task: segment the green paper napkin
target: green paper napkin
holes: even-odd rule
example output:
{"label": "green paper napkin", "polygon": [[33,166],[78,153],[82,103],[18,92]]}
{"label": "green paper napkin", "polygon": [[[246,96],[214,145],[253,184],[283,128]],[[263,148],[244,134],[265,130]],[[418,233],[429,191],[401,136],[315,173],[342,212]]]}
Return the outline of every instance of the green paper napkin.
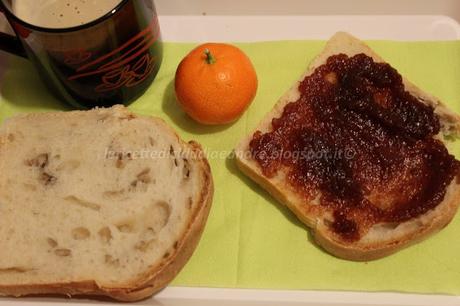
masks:
{"label": "green paper napkin", "polygon": [[[173,285],[223,287],[287,289],[313,289],[411,292],[460,294],[460,214],[442,232],[423,242],[384,259],[366,263],[351,262],[338,259],[325,253],[314,244],[308,231],[291,213],[276,202],[264,191],[238,171],[233,160],[228,157],[239,140],[254,129],[265,113],[269,111],[277,100],[304,71],[312,58],[321,51],[324,42],[311,41],[279,42],[238,44],[252,59],[259,77],[259,89],[256,99],[241,119],[232,125],[221,127],[207,127],[194,123],[180,110],[175,101],[173,81],[175,70],[179,62],[194,45],[188,44],[165,43],[164,62],[155,82],[144,96],[129,107],[137,113],[161,117],[174,126],[184,139],[195,139],[202,143],[208,152],[215,182],[215,196],[209,219],[203,236],[198,248],[192,258],[175,280]],[[425,90],[439,97],[455,111],[460,112],[460,41],[452,42],[371,42],[373,48],[404,75]],[[47,92],[29,63],[19,58],[10,57],[0,66],[5,67],[1,86],[0,115],[1,120],[15,113],[25,111],[68,110]],[[458,142],[449,148],[460,158],[460,146]]]}

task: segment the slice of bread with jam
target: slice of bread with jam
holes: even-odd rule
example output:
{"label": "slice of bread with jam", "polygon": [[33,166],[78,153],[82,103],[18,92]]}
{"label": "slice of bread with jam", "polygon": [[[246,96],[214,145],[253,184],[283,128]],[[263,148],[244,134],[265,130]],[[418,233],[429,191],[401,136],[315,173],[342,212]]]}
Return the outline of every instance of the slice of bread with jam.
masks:
{"label": "slice of bread with jam", "polygon": [[308,70],[278,102],[257,127],[255,132],[243,139],[236,149],[237,162],[240,169],[295,213],[297,217],[312,229],[316,242],[330,253],[342,258],[361,261],[381,258],[419,241],[440,230],[452,220],[460,203],[460,163],[448,152],[445,143],[460,134],[460,117],[448,109],[436,98],[422,91],[407,80],[362,42],[346,33],[337,33],[330,40],[321,54],[313,61]]}

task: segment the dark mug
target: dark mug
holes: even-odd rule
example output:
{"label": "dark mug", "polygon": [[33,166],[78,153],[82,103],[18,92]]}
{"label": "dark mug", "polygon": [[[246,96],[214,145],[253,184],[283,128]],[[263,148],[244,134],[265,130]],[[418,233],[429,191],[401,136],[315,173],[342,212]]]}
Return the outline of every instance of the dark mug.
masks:
{"label": "dark mug", "polygon": [[162,46],[158,21],[153,0],[122,0],[115,8],[96,19],[83,24],[65,28],[48,28],[28,23],[14,14],[11,5],[13,0],[0,0],[0,7],[15,32],[16,36],[0,33],[0,49],[18,55],[26,57],[33,62],[45,83],[57,97],[78,108],[88,108],[98,106],[108,106],[121,103],[128,104],[143,94],[154,79],[160,67],[162,59]]}

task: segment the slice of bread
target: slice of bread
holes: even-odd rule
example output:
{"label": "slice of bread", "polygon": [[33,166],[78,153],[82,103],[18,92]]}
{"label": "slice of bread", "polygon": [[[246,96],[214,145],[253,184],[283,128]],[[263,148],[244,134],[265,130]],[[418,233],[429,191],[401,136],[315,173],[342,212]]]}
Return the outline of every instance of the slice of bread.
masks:
{"label": "slice of bread", "polygon": [[[391,223],[378,223],[372,226],[367,232],[356,241],[344,240],[331,230],[330,224],[333,222],[330,211],[315,201],[308,202],[286,181],[286,173],[282,168],[272,177],[265,176],[256,160],[252,157],[249,146],[254,134],[253,132],[241,141],[235,150],[238,165],[241,170],[265,189],[280,202],[291,210],[304,223],[312,229],[316,242],[329,252],[338,257],[351,260],[363,261],[380,258],[396,252],[402,248],[419,241],[438,231],[448,224],[455,214],[460,203],[460,180],[454,178],[447,188],[443,201],[434,208],[419,216],[403,222]],[[272,131],[272,120],[281,116],[286,105],[299,99],[300,93],[298,89],[300,82],[313,73],[315,69],[325,64],[331,55],[344,54],[350,57],[362,53],[373,58],[374,62],[385,62],[362,42],[348,34],[340,32],[332,37],[320,55],[314,59],[307,71],[277,103],[258,125],[256,130],[265,133]],[[435,137],[444,142],[454,136],[460,135],[460,117],[448,109],[436,98],[425,93],[405,79],[403,79],[405,89],[422,102],[433,107],[440,120],[441,132]]]}
{"label": "slice of bread", "polygon": [[124,301],[132,301],[146,298],[166,286],[186,263],[198,243],[210,209],[213,193],[213,183],[209,165],[199,145],[193,141],[186,143],[160,119],[134,115],[121,105],[110,108],[56,113],[37,113],[21,115],[8,120],[0,129],[0,295],[20,296],[30,294],[100,295]]}

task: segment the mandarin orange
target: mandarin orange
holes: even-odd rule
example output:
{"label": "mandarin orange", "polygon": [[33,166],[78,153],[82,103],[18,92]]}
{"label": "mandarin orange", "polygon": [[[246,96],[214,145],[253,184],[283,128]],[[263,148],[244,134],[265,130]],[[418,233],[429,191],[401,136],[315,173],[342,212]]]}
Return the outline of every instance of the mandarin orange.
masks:
{"label": "mandarin orange", "polygon": [[206,43],[195,48],[182,60],[177,69],[175,79],[175,89],[178,102],[189,116],[201,123],[210,125],[230,123],[239,118],[253,100],[256,94],[258,83],[256,72],[249,58],[238,48],[230,44],[218,43]]}

